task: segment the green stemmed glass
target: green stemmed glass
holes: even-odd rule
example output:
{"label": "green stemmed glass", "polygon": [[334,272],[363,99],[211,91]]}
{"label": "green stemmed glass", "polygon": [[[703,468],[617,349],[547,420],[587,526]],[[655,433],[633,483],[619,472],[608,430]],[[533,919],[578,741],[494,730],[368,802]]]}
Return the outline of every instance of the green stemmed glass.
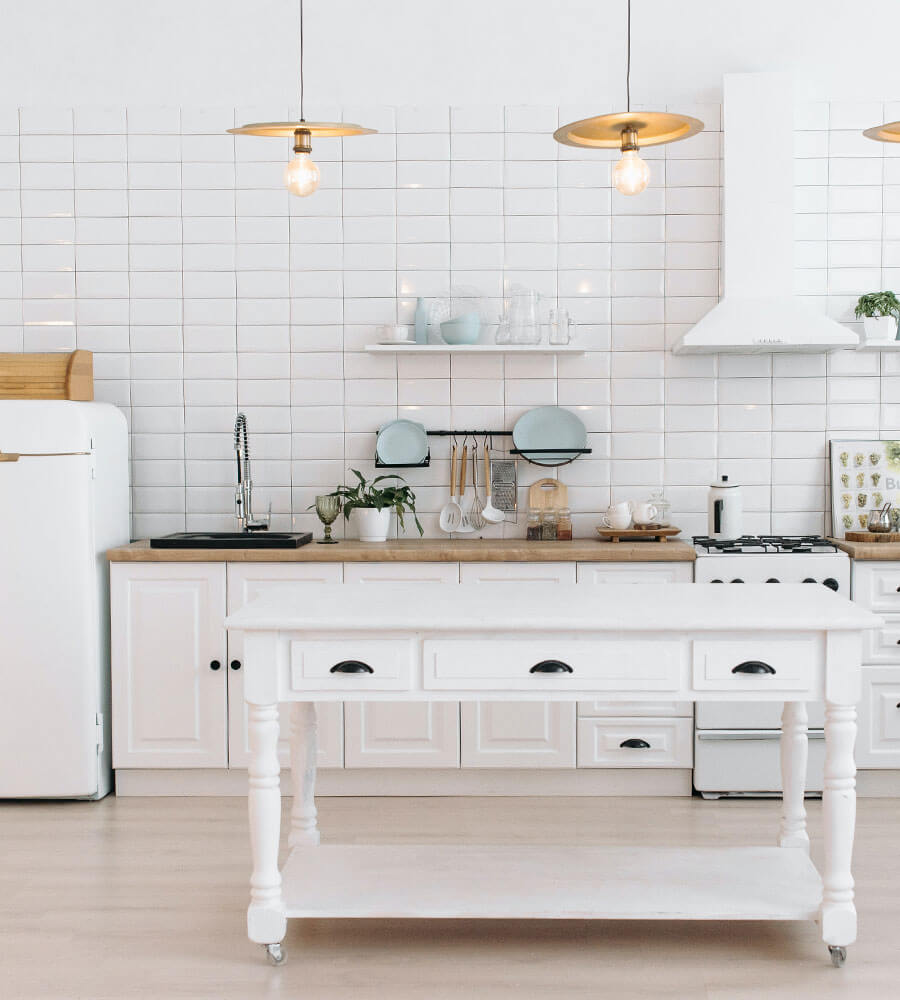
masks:
{"label": "green stemmed glass", "polygon": [[324,538],[319,540],[319,544],[334,544],[338,541],[332,537],[331,526],[341,510],[341,501],[339,497],[331,495],[320,495],[315,497],[315,508],[318,516],[324,527]]}

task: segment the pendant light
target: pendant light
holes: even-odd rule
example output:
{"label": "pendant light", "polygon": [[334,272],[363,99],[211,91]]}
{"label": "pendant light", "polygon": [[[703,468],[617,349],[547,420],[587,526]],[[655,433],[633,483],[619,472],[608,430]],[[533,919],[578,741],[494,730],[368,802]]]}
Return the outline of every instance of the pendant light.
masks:
{"label": "pendant light", "polygon": [[565,145],[588,148],[620,148],[622,156],[612,172],[615,188],[624,195],[635,195],[645,190],[650,178],[650,167],[639,155],[639,149],[685,139],[702,131],[704,125],[702,121],[688,116],[665,112],[631,112],[630,105],[631,26],[631,0],[627,0],[626,111],[606,114],[574,122],[559,128],[553,135],[556,140]]}
{"label": "pendant light", "polygon": [[253,123],[227,130],[230,134],[293,138],[294,157],[285,167],[283,176],[285,186],[290,193],[300,197],[309,196],[316,191],[320,178],[319,168],[311,158],[312,137],[338,137],[374,134],[376,130],[345,122],[307,122],[304,116],[303,0],[300,0],[300,69],[299,92],[300,120],[295,122],[271,122]]}
{"label": "pendant light", "polygon": [[888,123],[865,130],[862,134],[866,137],[876,141],[894,143],[900,143],[900,121]]}

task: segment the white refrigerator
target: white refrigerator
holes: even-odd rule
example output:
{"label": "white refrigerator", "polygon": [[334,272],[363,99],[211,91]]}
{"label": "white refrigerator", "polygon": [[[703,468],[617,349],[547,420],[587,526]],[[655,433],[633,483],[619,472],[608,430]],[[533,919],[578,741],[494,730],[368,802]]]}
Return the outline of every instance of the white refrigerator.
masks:
{"label": "white refrigerator", "polygon": [[112,405],[91,402],[0,400],[0,798],[101,798],[111,790],[108,568],[104,552],[129,540],[128,454],[127,431],[124,415]]}

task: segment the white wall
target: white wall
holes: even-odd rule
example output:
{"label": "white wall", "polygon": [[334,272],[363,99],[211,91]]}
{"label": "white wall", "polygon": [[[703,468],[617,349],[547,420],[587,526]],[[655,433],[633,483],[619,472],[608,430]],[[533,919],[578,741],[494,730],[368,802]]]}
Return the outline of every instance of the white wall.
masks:
{"label": "white wall", "polygon": [[[600,111],[608,99],[622,99],[625,0],[307,0],[307,83],[311,102],[406,104],[490,102],[516,104],[585,102]],[[7,0],[3,15],[4,56],[0,63],[0,94],[10,104],[280,105],[296,97],[298,0]],[[896,0],[753,0],[633,0],[633,94],[636,101],[665,94],[666,100],[718,100],[723,72],[796,68],[811,98],[882,97],[896,90],[897,58],[881,40],[898,37],[900,11]]]}

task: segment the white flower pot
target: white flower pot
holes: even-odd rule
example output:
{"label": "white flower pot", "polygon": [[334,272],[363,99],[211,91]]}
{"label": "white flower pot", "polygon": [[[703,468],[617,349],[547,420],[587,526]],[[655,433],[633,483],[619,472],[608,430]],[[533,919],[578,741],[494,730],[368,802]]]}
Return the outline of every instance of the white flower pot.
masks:
{"label": "white flower pot", "polygon": [[372,508],[353,508],[350,513],[350,522],[359,540],[366,542],[382,542],[386,541],[390,526],[391,508],[379,510]]}
{"label": "white flower pot", "polygon": [[881,341],[892,340],[896,338],[897,330],[897,318],[893,316],[878,316],[874,317],[863,317],[865,339],[868,341]]}

